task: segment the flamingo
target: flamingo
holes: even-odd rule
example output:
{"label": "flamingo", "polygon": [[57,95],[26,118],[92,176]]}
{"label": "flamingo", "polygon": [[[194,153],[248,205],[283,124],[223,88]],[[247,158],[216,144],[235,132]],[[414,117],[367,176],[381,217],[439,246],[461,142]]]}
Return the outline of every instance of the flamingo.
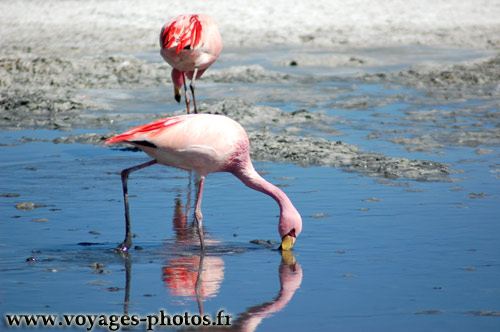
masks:
{"label": "flamingo", "polygon": [[180,103],[181,99],[182,86],[184,86],[186,107],[188,115],[190,101],[186,85],[186,76],[191,80],[190,87],[193,99],[194,111],[197,114],[197,108],[195,96],[195,80],[201,77],[204,72],[210,65],[216,61],[223,48],[221,36],[216,23],[210,16],[201,14],[194,14],[192,15],[180,15],[172,19],[165,24],[162,29],[159,38],[162,56],[173,68],[171,74],[172,80],[174,87],[174,96],[176,101]]}
{"label": "flamingo", "polygon": [[206,251],[202,227],[202,215],[201,206],[203,190],[206,176],[211,173],[218,172],[230,172],[250,188],[271,196],[279,204],[280,212],[278,228],[281,240],[280,250],[291,250],[302,229],[302,218],[288,197],[282,190],[265,180],[255,171],[249,155],[249,140],[245,130],[239,123],[223,115],[207,114],[188,114],[184,115],[160,119],[150,123],[136,127],[116,136],[107,139],[104,144],[111,144],[121,142],[129,143],[145,152],[153,159],[147,162],[125,169],[121,172],[125,209],[126,234],[124,242],[118,245],[117,251],[122,252],[128,251],[132,244],[132,238],[130,230],[130,224],[127,181],[130,173],[157,163],[195,172],[199,181],[196,197],[194,213],[202,252]]}

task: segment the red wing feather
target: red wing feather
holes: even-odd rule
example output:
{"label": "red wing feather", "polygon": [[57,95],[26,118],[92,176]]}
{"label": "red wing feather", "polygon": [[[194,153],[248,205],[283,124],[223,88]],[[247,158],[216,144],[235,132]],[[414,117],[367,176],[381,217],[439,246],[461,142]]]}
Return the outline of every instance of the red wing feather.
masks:
{"label": "red wing feather", "polygon": [[162,38],[163,47],[167,49],[174,46],[177,41],[176,53],[177,54],[187,46],[191,46],[191,49],[195,48],[201,42],[202,25],[200,21],[198,15],[192,15],[189,19],[189,23],[184,25],[185,20],[180,19],[180,20],[173,21],[170,25],[165,27],[163,31]]}
{"label": "red wing feather", "polygon": [[202,26],[199,20],[196,20],[194,28],[194,34],[193,43],[193,48],[198,46],[198,45],[200,42],[201,38]]}
{"label": "red wing feather", "polygon": [[133,128],[121,134],[108,138],[105,142],[105,144],[111,144],[119,142],[132,140],[138,136],[143,134],[147,134],[153,136],[159,131],[176,124],[183,120],[176,118],[163,118],[150,123]]}

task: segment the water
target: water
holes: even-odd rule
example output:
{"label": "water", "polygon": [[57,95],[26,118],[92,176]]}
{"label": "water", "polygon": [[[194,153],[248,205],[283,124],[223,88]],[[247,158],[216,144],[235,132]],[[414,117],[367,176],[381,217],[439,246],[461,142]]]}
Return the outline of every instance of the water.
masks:
{"label": "water", "polygon": [[[426,110],[435,108],[464,109],[468,104],[417,106],[400,94],[421,97],[421,92],[399,87],[388,89],[376,84],[328,80],[320,84],[293,83],[288,91],[279,83],[233,84],[230,91],[220,89],[228,84],[204,82],[198,83],[200,100],[224,97],[250,91],[249,100],[296,111],[306,101],[308,110],[321,109],[340,119],[337,128],[344,135],[325,137],[358,145],[365,150],[409,158],[431,159],[452,164],[452,168],[462,172],[450,175],[451,182],[423,182],[374,178],[329,167],[304,167],[270,162],[256,162],[255,166],[270,182],[281,185],[303,216],[304,228],[290,257],[283,257],[277,249],[250,243],[254,239],[278,241],[277,224],[278,207],[272,199],[246,187],[230,174],[212,174],[207,178],[203,200],[204,225],[209,247],[206,255],[200,256],[197,236],[192,227],[192,213],[186,213],[194,204],[194,179],[186,172],[156,165],[132,174],[129,183],[132,229],[137,235],[133,242],[143,250],[133,250],[129,261],[111,252],[124,236],[123,206],[119,170],[148,160],[144,154],[79,144],[54,144],[48,141],[18,142],[22,136],[50,139],[67,134],[55,131],[38,130],[2,131],[0,151],[1,173],[1,193],[19,193],[19,197],[0,197],[0,307],[2,313],[101,314],[136,314],[145,317],[163,309],[171,315],[189,313],[215,315],[221,310],[231,315],[236,330],[279,331],[329,330],[350,331],[445,331],[498,331],[500,304],[499,224],[498,201],[500,196],[498,172],[500,161],[499,146],[479,146],[493,150],[488,155],[477,154],[476,147],[458,146],[445,141],[440,154],[430,151],[411,151],[407,146],[390,143],[391,131],[405,128],[405,110]],[[149,112],[162,112],[159,94],[171,91],[169,87],[147,89],[147,94],[130,90],[109,102],[125,107],[127,96],[143,96],[135,100],[134,107],[143,105]],[[368,106],[361,110],[336,107],[335,103],[354,94],[367,95]],[[252,62],[256,57],[265,68],[278,69],[271,60],[256,54],[243,61]],[[26,201],[44,205],[31,211],[16,210],[16,204]],[[381,129],[381,118],[388,131],[378,139],[367,139],[367,135]],[[425,122],[417,124],[417,129],[440,131],[440,127]],[[235,55],[230,53],[229,60],[217,62],[220,67],[233,65]],[[28,257],[36,257],[37,263],[27,263]],[[129,329],[140,331],[146,329],[144,325]],[[280,89],[281,101],[272,93]],[[85,329],[74,325],[69,331]],[[12,330],[33,330],[24,327]],[[495,126],[487,122],[484,128]]]}

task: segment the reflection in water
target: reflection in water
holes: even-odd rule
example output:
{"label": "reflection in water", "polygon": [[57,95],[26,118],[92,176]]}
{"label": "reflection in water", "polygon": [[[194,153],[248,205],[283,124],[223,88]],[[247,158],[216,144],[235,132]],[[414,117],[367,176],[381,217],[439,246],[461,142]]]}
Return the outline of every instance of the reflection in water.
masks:
{"label": "reflection in water", "polygon": [[[207,298],[217,296],[224,278],[225,265],[221,257],[207,255],[198,251],[189,256],[185,256],[187,251],[182,251],[183,245],[198,245],[197,229],[195,224],[186,222],[189,209],[184,210],[180,199],[176,197],[176,202],[173,223],[175,234],[176,246],[180,247],[177,255],[172,259],[167,260],[166,264],[162,269],[162,278],[171,294],[189,301],[197,301],[200,315],[204,315],[203,302]],[[287,305],[302,282],[302,270],[291,251],[284,251],[280,253],[282,258],[278,270],[280,289],[277,295],[273,300],[247,308],[245,312],[233,316],[230,326],[200,326],[196,328],[188,327],[182,331],[202,331],[206,330],[215,331],[254,331],[263,319],[267,318],[280,311]],[[127,257],[125,261],[126,275],[124,313],[128,315],[128,309],[131,278],[131,259]],[[213,243],[218,242],[212,239]]]}
{"label": "reflection in water", "polygon": [[[187,300],[197,300],[200,312],[203,313],[203,307],[202,303],[205,298],[216,296],[223,280],[225,267],[224,262],[221,257],[206,255],[198,251],[188,256],[184,256],[185,252],[181,252],[181,255],[174,256],[174,258],[168,259],[165,265],[162,269],[162,278],[172,295],[176,296],[183,297]],[[190,198],[188,195],[188,201],[186,210],[183,209],[182,200],[177,196],[176,201],[173,220],[173,227],[175,235],[175,248],[182,249],[183,245],[188,245],[197,246],[199,242],[198,232],[195,222],[188,223],[189,207]],[[206,242],[214,244],[219,242],[215,240],[206,238]]]}
{"label": "reflection in water", "polygon": [[131,259],[128,255],[124,257],[125,261],[125,274],[126,272],[125,278],[126,276],[125,285],[125,289],[124,308],[124,315],[128,315],[129,311],[128,310],[128,306],[130,302],[130,295],[131,275]]}
{"label": "reflection in water", "polygon": [[[258,325],[266,318],[270,317],[275,313],[281,311],[291,300],[296,290],[300,287],[302,280],[302,270],[291,251],[281,252],[282,258],[278,271],[280,282],[280,289],[277,296],[273,300],[247,308],[247,310],[239,315],[235,315],[231,321],[231,326],[201,326],[194,328],[185,328],[180,331],[241,331],[248,332],[255,331]],[[202,307],[200,307],[200,314],[203,314]],[[202,269],[207,269],[204,265]],[[202,302],[198,300],[199,305]]]}
{"label": "reflection in water", "polygon": [[222,329],[225,331],[254,331],[264,318],[270,317],[274,313],[281,311],[289,302],[292,298],[296,290],[300,287],[302,280],[302,271],[301,267],[296,261],[295,257],[291,251],[281,251],[282,259],[278,270],[280,281],[280,291],[274,300],[257,305],[249,308],[237,318],[229,329]]}
{"label": "reflection in water", "polygon": [[224,261],[219,257],[203,255],[196,256],[182,257],[171,260],[167,264],[162,270],[162,278],[173,296],[182,296],[189,300],[203,300],[208,297],[216,296],[219,290],[224,277]]}

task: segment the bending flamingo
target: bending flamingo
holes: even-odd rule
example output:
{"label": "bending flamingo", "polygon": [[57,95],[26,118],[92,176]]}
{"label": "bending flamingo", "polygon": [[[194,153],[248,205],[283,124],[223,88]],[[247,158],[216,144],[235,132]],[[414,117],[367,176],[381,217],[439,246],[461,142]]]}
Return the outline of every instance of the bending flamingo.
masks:
{"label": "bending flamingo", "polygon": [[247,186],[255,190],[265,193],[275,199],[279,206],[280,210],[278,229],[282,241],[281,250],[288,250],[292,248],[302,229],[302,218],[288,197],[282,190],[263,179],[255,170],[251,161],[249,153],[249,141],[246,133],[242,126],[230,118],[221,115],[205,114],[191,114],[162,119],[129,130],[119,135],[107,139],[105,143],[110,144],[120,142],[127,142],[139,148],[153,158],[151,161],[123,170],[121,174],[122,179],[125,209],[126,235],[124,242],[118,246],[116,250],[127,251],[132,243],[130,225],[127,183],[128,175],[132,172],[157,163],[182,169],[195,171],[199,179],[199,185],[196,197],[195,210],[195,216],[202,251],[206,250],[202,228],[202,219],[201,204],[205,178],[209,173],[220,172],[230,172],[243,182]]}
{"label": "bending flamingo", "polygon": [[172,19],[164,25],[161,31],[159,40],[161,48],[161,56],[173,67],[171,75],[174,87],[174,94],[176,101],[180,103],[182,87],[184,85],[186,106],[188,114],[190,101],[186,85],[186,76],[191,80],[190,87],[193,99],[194,108],[194,112],[197,113],[197,108],[195,96],[195,80],[201,77],[204,72],[210,65],[216,61],[223,48],[222,39],[215,21],[208,15],[193,15],[180,15]]}

